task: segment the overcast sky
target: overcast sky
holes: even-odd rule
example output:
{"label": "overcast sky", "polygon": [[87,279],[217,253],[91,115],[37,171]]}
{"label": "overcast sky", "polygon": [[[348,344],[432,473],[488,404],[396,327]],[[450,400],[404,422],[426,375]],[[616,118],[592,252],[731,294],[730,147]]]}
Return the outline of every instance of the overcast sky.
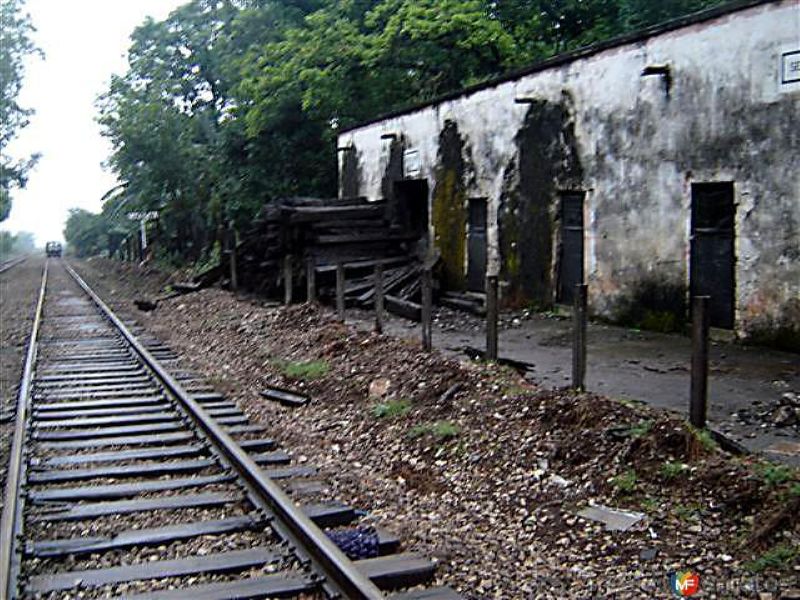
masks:
{"label": "overcast sky", "polygon": [[95,121],[95,98],[106,89],[112,73],[124,73],[127,67],[125,58],[131,33],[147,16],[162,19],[187,0],[27,0],[25,7],[37,30],[33,38],[47,57],[29,61],[19,102],[22,106],[36,110],[30,124],[10,146],[9,152],[15,159],[37,152],[43,155],[31,174],[25,190],[14,190],[11,216],[0,225],[0,229],[34,232],[40,245],[49,240],[63,239],[63,228],[69,207],[80,207],[95,211],[100,209],[102,195],[117,183],[113,175],[100,165],[109,156],[109,146]]}

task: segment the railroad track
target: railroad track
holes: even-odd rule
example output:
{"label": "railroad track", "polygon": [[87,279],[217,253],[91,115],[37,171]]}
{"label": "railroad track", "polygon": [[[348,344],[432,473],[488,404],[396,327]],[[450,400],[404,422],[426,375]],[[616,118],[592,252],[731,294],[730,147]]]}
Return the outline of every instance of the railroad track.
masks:
{"label": "railroad track", "polygon": [[[386,532],[352,526],[358,511],[324,498],[325,488],[308,465],[292,466],[290,458],[231,402],[181,367],[178,357],[167,347],[120,320],[67,264],[51,260],[46,263],[20,388],[0,534],[0,598],[109,598],[217,600],[284,597],[309,598],[381,598],[447,600],[460,597],[449,588],[419,589],[433,577],[435,562],[414,554],[397,553],[400,541]],[[331,540],[326,528],[350,554],[378,556],[353,560]]]}
{"label": "railroad track", "polygon": [[18,257],[6,260],[0,263],[0,274],[1,274],[7,271],[26,260],[27,256]]}

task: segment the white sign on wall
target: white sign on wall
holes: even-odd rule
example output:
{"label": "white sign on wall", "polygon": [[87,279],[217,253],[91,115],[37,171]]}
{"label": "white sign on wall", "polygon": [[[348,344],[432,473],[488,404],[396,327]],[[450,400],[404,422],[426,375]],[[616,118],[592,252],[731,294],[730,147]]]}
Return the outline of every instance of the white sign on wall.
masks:
{"label": "white sign on wall", "polygon": [[419,150],[415,149],[404,150],[403,159],[403,173],[405,178],[413,178],[418,176],[421,172],[421,162]]}
{"label": "white sign on wall", "polygon": [[778,67],[778,87],[780,92],[787,93],[795,93],[800,91],[800,48],[793,46],[788,47],[784,46],[780,55],[780,61]]}
{"label": "white sign on wall", "polygon": [[800,82],[800,50],[795,50],[782,53],[781,58],[781,84],[788,84]]}

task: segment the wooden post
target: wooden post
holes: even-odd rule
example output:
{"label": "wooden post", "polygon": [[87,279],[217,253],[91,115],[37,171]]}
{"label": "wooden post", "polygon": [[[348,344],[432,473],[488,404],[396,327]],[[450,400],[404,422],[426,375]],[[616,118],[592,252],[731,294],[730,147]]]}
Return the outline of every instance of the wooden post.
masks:
{"label": "wooden post", "polygon": [[578,391],[585,391],[586,362],[587,350],[586,346],[587,328],[587,298],[588,286],[585,284],[576,284],[575,291],[573,311],[573,354],[572,377],[572,387]]}
{"label": "wooden post", "polygon": [[312,302],[316,301],[316,274],[315,270],[316,266],[314,257],[308,257],[306,260],[306,278],[307,302]]}
{"label": "wooden post", "polygon": [[283,274],[284,284],[284,304],[289,306],[292,302],[293,283],[292,274],[292,257],[289,253],[284,256]]}
{"label": "wooden post", "polygon": [[339,262],[336,266],[336,301],[337,317],[341,322],[345,322],[345,300],[344,296],[345,280],[345,269],[343,263]]}
{"label": "wooden post", "polygon": [[432,347],[432,275],[432,271],[429,267],[425,267],[422,272],[421,287],[422,304],[421,309],[422,339],[422,346],[425,351],[431,351]]}
{"label": "wooden post", "polygon": [[237,257],[236,247],[237,245],[237,234],[232,222],[229,222],[227,235],[230,272],[230,289],[235,292],[238,288]]}
{"label": "wooden post", "polygon": [[709,320],[708,308],[710,296],[695,296],[693,300],[692,313],[692,355],[690,401],[690,423],[695,427],[701,429],[706,427],[707,405],[708,356]]}
{"label": "wooden post", "polygon": [[498,278],[496,275],[486,276],[486,360],[496,361],[498,357]]}
{"label": "wooden post", "polygon": [[375,288],[374,297],[375,321],[375,330],[378,334],[383,332],[384,293],[383,288],[384,284],[383,269],[383,265],[379,263],[375,265],[374,274],[374,284]]}

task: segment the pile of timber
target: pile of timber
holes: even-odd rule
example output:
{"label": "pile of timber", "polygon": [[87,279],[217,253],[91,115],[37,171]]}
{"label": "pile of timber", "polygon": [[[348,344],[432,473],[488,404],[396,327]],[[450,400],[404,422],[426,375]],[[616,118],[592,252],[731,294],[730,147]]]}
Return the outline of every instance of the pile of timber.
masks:
{"label": "pile of timber", "polygon": [[[347,276],[355,278],[347,284],[351,291],[349,300],[355,304],[369,301],[360,299],[367,291],[365,273],[371,273],[375,264],[381,263],[387,266],[386,278],[404,275],[402,279],[408,286],[411,271],[400,272],[395,269],[409,269],[414,260],[418,236],[390,224],[384,202],[370,202],[363,198],[337,199],[287,198],[266,204],[248,231],[241,232],[236,248],[237,285],[242,289],[269,296],[277,296],[284,293],[285,269],[290,268],[297,298],[303,297],[305,272],[309,263],[314,265],[320,291],[324,296],[335,283],[335,270],[338,263],[347,264]],[[228,250],[219,265],[198,276],[195,282],[204,286],[219,282],[225,283],[230,273],[230,254]],[[401,298],[407,297],[409,290],[405,290]]]}

